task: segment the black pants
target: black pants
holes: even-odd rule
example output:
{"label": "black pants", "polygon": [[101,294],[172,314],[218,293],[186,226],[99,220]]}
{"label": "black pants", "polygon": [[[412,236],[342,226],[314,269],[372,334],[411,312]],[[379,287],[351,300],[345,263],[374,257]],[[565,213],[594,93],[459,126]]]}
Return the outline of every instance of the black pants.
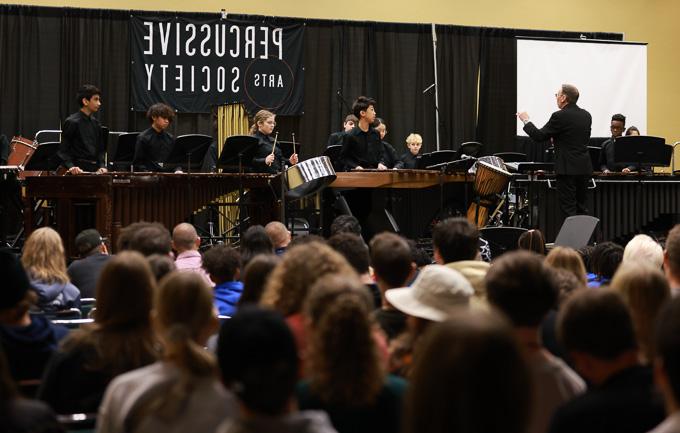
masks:
{"label": "black pants", "polygon": [[563,219],[570,216],[582,214],[589,214],[586,205],[588,176],[564,175],[557,175],[557,183],[556,185],[561,212]]}

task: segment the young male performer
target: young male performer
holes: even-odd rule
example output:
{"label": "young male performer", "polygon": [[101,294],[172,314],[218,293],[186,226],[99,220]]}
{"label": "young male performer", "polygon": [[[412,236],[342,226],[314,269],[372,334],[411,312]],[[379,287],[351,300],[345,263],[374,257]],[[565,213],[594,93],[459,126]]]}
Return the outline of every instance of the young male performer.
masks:
{"label": "young male performer", "polygon": [[80,174],[86,172],[106,173],[104,157],[105,150],[101,126],[99,122],[93,115],[101,108],[101,91],[93,85],[86,84],[80,87],[77,93],[77,100],[81,107],[79,111],[69,116],[64,123],[62,129],[62,139],[57,154],[60,161],[60,165],[66,168],[69,174]]}
{"label": "young male performer", "polygon": [[358,125],[350,131],[346,133],[343,139],[343,146],[340,157],[343,162],[345,170],[361,170],[367,168],[371,168],[386,169],[383,147],[379,134],[372,126],[376,118],[375,106],[376,101],[370,98],[363,96],[359,96],[354,102],[352,108],[354,114],[359,120]]}
{"label": "young male performer", "polygon": [[165,104],[161,103],[156,103],[149,108],[147,112],[147,117],[151,123],[150,127],[139,134],[136,141],[133,162],[135,169],[139,171],[167,171],[163,165],[170,154],[174,145],[174,137],[165,131],[174,118],[175,114],[172,108]]}

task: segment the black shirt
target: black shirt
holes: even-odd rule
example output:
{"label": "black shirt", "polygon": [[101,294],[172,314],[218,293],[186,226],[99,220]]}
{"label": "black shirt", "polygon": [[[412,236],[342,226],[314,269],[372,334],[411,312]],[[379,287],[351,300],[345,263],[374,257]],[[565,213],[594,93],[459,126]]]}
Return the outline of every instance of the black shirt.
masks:
{"label": "black shirt", "polygon": [[83,298],[92,298],[96,297],[96,284],[103,268],[111,257],[109,255],[101,253],[96,253],[82,259],[76,260],[70,264],[67,271],[72,283],[78,288]]}
{"label": "black shirt", "polygon": [[340,157],[343,163],[345,170],[351,170],[359,166],[363,168],[377,168],[379,163],[385,164],[383,146],[378,132],[374,128],[370,128],[365,132],[357,126],[343,136],[343,146]]}
{"label": "black shirt", "polygon": [[89,116],[81,111],[78,111],[67,118],[63,125],[62,132],[62,138],[57,155],[61,161],[61,165],[70,168],[74,166],[78,166],[87,170],[91,170],[105,166],[104,157],[105,152],[101,126],[98,120],[91,115]]}
{"label": "black shirt", "polygon": [[409,151],[408,151],[403,154],[402,153],[400,160],[402,165],[398,168],[409,169],[415,169],[417,166],[417,156],[419,155],[414,155]]}
{"label": "black shirt", "polygon": [[171,152],[174,145],[174,137],[165,131],[157,132],[152,126],[141,133],[137,138],[135,146],[135,154],[133,159],[133,163],[136,169],[140,171],[167,171],[167,167],[163,166]]}
{"label": "black shirt", "polygon": [[628,165],[619,163],[615,163],[614,154],[614,144],[616,140],[613,138],[609,138],[602,143],[599,161],[601,171],[605,171],[605,169],[614,172],[618,172],[623,170],[624,168],[635,169],[635,166]]}
{"label": "black shirt", "polygon": [[384,164],[388,169],[395,168],[401,168],[400,160],[397,157],[395,148],[389,143],[385,141],[382,141],[383,147]]}
{"label": "black shirt", "polygon": [[271,174],[279,173],[287,162],[283,157],[278,143],[274,152],[275,157],[273,162],[269,167],[265,162],[266,157],[271,154],[274,142],[274,139],[270,136],[263,134],[258,130],[252,135],[259,140],[257,149],[253,158],[252,165],[255,170],[262,173],[273,173]]}
{"label": "black shirt", "polygon": [[330,135],[327,142],[327,147],[329,147],[333,145],[342,145],[344,134],[345,136],[345,132],[344,130],[342,131],[335,132],[331,134]]}

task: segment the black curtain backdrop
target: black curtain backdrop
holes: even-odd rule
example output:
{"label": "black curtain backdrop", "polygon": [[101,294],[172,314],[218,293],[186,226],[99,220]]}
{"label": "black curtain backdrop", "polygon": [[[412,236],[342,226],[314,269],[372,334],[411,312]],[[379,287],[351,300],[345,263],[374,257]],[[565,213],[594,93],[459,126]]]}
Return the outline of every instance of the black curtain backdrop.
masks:
{"label": "black curtain backdrop", "polygon": [[[144,114],[130,110],[130,82],[129,11],[124,11],[0,5],[0,134],[32,136],[41,129],[58,129],[63,119],[78,109],[75,93],[79,85],[88,82],[101,87],[103,103],[99,119],[113,131],[141,131],[149,126]],[[343,117],[350,111],[342,99],[350,106],[358,95],[367,95],[377,99],[377,113],[388,123],[388,140],[401,153],[405,150],[404,139],[410,132],[418,132],[424,137],[424,151],[436,150],[434,91],[422,93],[434,80],[431,26],[427,24],[412,24],[278,18],[230,14],[230,18],[253,21],[272,21],[276,23],[305,22],[305,107],[303,116],[277,117],[279,140],[290,140],[292,132],[302,144],[300,152],[302,159],[322,154],[329,133],[341,129]],[[475,140],[485,144],[485,154],[518,149],[515,140],[516,79],[515,36],[534,36],[558,38],[578,38],[582,33],[539,31],[437,25],[440,129],[442,149],[456,149],[461,142]],[[172,134],[201,133],[214,135],[210,114],[180,114],[171,128]],[[586,38],[622,40],[622,34],[587,33]],[[205,17],[209,14],[183,13],[187,17]],[[155,15],[176,15],[164,12]]]}

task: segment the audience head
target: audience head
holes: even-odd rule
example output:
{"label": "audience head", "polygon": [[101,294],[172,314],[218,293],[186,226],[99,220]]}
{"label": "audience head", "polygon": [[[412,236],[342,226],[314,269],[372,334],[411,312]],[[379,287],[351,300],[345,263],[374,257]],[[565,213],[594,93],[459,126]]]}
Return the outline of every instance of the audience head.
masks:
{"label": "audience head", "polygon": [[622,136],[625,129],[625,125],[626,119],[624,115],[620,114],[614,114],[611,119],[610,129],[613,137],[618,137]]}
{"label": "audience head", "polygon": [[679,287],[678,283],[680,283],[680,224],[676,224],[669,232],[665,242],[664,261],[664,267],[669,283],[673,285],[672,289]]}
{"label": "audience head", "polygon": [[495,260],[486,275],[486,283],[487,295],[489,302],[507,315],[514,326],[523,327],[538,328],[549,311],[557,305],[558,291],[549,267],[544,264],[542,259],[539,255],[526,251],[513,251],[505,254]]}
{"label": "audience head", "polygon": [[341,275],[329,275],[318,280],[310,290],[304,309],[308,321],[308,330],[310,338],[306,364],[311,389],[327,404],[342,406],[359,406],[372,403],[381,389],[384,381],[384,374],[373,336],[371,316],[372,300],[362,284],[358,280]]}
{"label": "audience head", "polygon": [[577,250],[578,254],[580,255],[584,265],[587,273],[592,273],[592,255],[594,248],[591,244],[586,246],[582,247]]}
{"label": "audience head", "polygon": [[100,234],[96,229],[87,229],[80,232],[75,239],[75,247],[80,257],[82,258],[99,253],[108,253],[103,239]]}
{"label": "audience head", "polygon": [[407,287],[387,290],[385,296],[389,303],[399,310],[409,315],[430,321],[444,321],[462,307],[468,307],[470,298],[474,295],[474,290],[466,278],[457,271],[442,265],[429,265],[422,269],[411,286]]}
{"label": "audience head", "polygon": [[476,226],[471,223],[467,219],[460,217],[446,219],[438,223],[435,227],[433,233],[433,243],[435,259],[436,263],[443,264],[466,260],[473,260],[478,256],[479,246],[479,232]]}
{"label": "audience head", "polygon": [[3,287],[0,291],[0,323],[7,324],[13,324],[25,316],[31,306],[35,303],[37,296],[31,288],[29,279],[19,259],[12,253],[5,251],[0,251],[0,273],[3,279]]}
{"label": "audience head", "polygon": [[140,227],[132,232],[127,249],[140,252],[143,256],[149,256],[153,254],[170,255],[172,248],[172,241],[169,231],[161,223],[155,222]]}
{"label": "audience head", "polygon": [[661,269],[663,262],[663,249],[660,244],[649,236],[644,234],[638,234],[629,241],[624,250],[623,257],[623,262],[644,262],[657,269]]}
{"label": "audience head", "polygon": [[153,254],[146,258],[149,265],[157,283],[161,281],[161,279],[171,272],[177,269],[174,261],[169,255]]}
{"label": "audience head", "polygon": [[264,227],[260,225],[255,225],[248,228],[243,235],[240,247],[240,251],[242,263],[245,265],[254,257],[259,254],[271,254],[274,252],[274,248],[270,239]]}
{"label": "audience head", "polygon": [[602,377],[602,372],[594,371],[593,366],[598,364],[605,368],[610,365],[614,365],[625,356],[632,356],[637,360],[637,349],[633,324],[629,311],[620,295],[609,289],[602,288],[595,290],[585,290],[575,293],[564,303],[558,316],[558,336],[571,358],[577,371],[586,379],[598,385],[608,377]]}
{"label": "audience head", "polygon": [[428,265],[433,264],[432,256],[423,248],[418,245],[415,240],[407,239],[408,244],[411,250],[412,260],[415,264],[418,269]]}
{"label": "audience head", "polygon": [[275,249],[282,248],[286,248],[291,241],[291,233],[284,224],[278,221],[273,221],[268,223],[265,227],[266,232],[269,237],[272,244]]}
{"label": "audience head", "polygon": [[348,114],[345,118],[344,122],[343,123],[343,128],[345,132],[347,132],[354,128],[358,122],[358,118],[353,114]]}
{"label": "audience head", "polygon": [[359,275],[369,274],[369,255],[368,248],[361,237],[351,233],[339,233],[328,239],[328,245],[343,256]]}
{"label": "audience head", "polygon": [[407,241],[398,235],[389,232],[385,232],[374,236],[370,243],[370,261],[379,285],[390,288],[403,287],[415,270],[411,249]]}
{"label": "audience head", "polygon": [[208,338],[218,330],[219,325],[213,304],[213,295],[212,290],[201,275],[193,272],[178,272],[170,274],[161,281],[154,301],[155,323],[164,346],[163,359],[173,363],[186,373],[197,376],[211,376],[215,371],[215,362],[211,354],[204,349]]}
{"label": "audience head", "polygon": [[318,235],[314,234],[305,234],[303,235],[297,235],[293,238],[288,246],[287,250],[295,246],[303,245],[311,243],[316,243],[327,244],[327,240]]}
{"label": "audience head", "polygon": [[587,288],[587,285],[574,274],[570,270],[551,267],[550,271],[553,276],[559,294],[558,299],[558,306],[560,305],[574,293],[578,290]]}
{"label": "audience head", "polygon": [[530,377],[519,348],[508,324],[497,316],[486,313],[462,311],[448,321],[433,325],[425,335],[419,346],[405,399],[405,418],[403,432],[408,433],[434,433],[452,431],[463,433],[485,432],[490,433],[524,433],[528,427],[530,395]]}
{"label": "audience head", "polygon": [[656,318],[663,304],[670,299],[670,287],[662,271],[657,267],[652,267],[645,263],[636,263],[630,262],[618,270],[611,283],[611,287],[622,295],[623,299],[630,311],[639,348],[644,360],[651,362],[654,357],[653,337]]}
{"label": "audience head", "polygon": [[540,230],[535,229],[531,229],[521,234],[518,240],[518,249],[532,251],[536,253],[541,255],[545,255],[545,242],[542,234]]}
{"label": "audience head", "polygon": [[239,298],[238,305],[240,306],[248,304],[259,304],[266,284],[275,267],[280,263],[280,258],[272,254],[262,254],[253,258],[244,269],[242,274],[243,290],[241,297]]}
{"label": "audience head", "polygon": [[221,244],[212,247],[204,253],[202,261],[202,266],[210,276],[211,280],[217,284],[238,279],[241,267],[241,257],[239,251],[232,247],[227,245]]}
{"label": "audience head", "polygon": [[655,375],[656,381],[669,404],[666,405],[670,408],[677,407],[680,403],[680,298],[674,298],[664,306],[660,312],[656,328],[655,339],[656,352]]}
{"label": "audience head", "polygon": [[67,272],[64,248],[62,240],[59,234],[53,229],[49,227],[42,227],[31,233],[25,243],[21,260],[24,267],[30,278],[34,280],[38,280],[48,283],[65,283],[70,281]]}
{"label": "audience head", "polygon": [[131,223],[131,224],[121,229],[117,241],[117,251],[122,251],[130,249],[130,242],[133,236],[139,229],[147,227],[153,224],[148,222],[142,221]]}
{"label": "audience head", "polygon": [[172,236],[172,246],[178,254],[187,251],[194,250],[198,250],[200,246],[201,240],[194,226],[188,223],[180,223],[173,229]]}
{"label": "audience head", "polygon": [[406,145],[409,151],[413,156],[418,155],[420,151],[422,146],[423,140],[421,135],[416,133],[411,133],[406,139]]}
{"label": "audience head", "polygon": [[348,277],[356,277],[357,275],[353,268],[349,265],[345,258],[330,247],[321,243],[311,242],[311,243],[292,247],[283,257],[281,263],[275,268],[266,284],[261,303],[274,308],[286,316],[301,312],[304,301],[311,286],[320,278],[329,274],[339,274]]}
{"label": "audience head", "polygon": [[635,136],[639,136],[640,134],[640,132],[638,128],[634,126],[630,126],[626,131],[625,135],[627,136],[631,136],[631,135]]}
{"label": "audience head", "polygon": [[604,242],[597,245],[594,249],[591,258],[592,271],[602,279],[609,280],[614,276],[623,258],[624,248],[617,244],[612,242]]}
{"label": "audience head", "polygon": [[341,215],[336,217],[332,223],[330,228],[330,232],[331,236],[340,233],[344,233],[348,232],[361,236],[362,230],[361,226],[357,218],[351,215]]}
{"label": "audience head", "polygon": [[587,283],[587,276],[585,267],[581,255],[571,248],[558,246],[551,250],[546,257],[545,262],[548,265],[556,269],[563,269],[570,272],[585,286]]}
{"label": "audience head", "polygon": [[278,416],[287,412],[299,377],[298,371],[299,363],[294,337],[286,323],[279,313],[254,306],[244,306],[233,317],[222,325],[219,335],[217,354],[223,382],[238,398],[249,411],[270,416]]}

